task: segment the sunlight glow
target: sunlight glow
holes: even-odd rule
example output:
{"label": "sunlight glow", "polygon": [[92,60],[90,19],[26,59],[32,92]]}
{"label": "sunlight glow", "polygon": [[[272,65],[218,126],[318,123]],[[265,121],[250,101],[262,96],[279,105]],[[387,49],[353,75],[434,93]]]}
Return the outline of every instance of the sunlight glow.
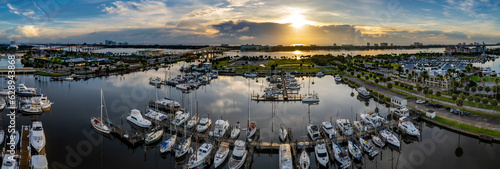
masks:
{"label": "sunlight glow", "polygon": [[295,28],[300,28],[307,24],[309,24],[310,25],[314,23],[306,19],[305,18],[302,14],[298,13],[293,13],[284,19],[279,22],[282,23],[291,23],[290,27],[291,26]]}
{"label": "sunlight glow", "polygon": [[302,52],[297,50],[292,53],[298,55],[302,54]]}

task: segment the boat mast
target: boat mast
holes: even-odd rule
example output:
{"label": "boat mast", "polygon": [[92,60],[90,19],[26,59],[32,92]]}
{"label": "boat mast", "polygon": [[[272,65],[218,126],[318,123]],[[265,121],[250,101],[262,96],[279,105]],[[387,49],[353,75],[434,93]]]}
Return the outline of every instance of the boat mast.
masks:
{"label": "boat mast", "polygon": [[102,125],[103,116],[102,113],[103,103],[102,102],[103,98],[102,100],[103,96],[103,93],[101,88],[101,97],[100,98],[101,102],[99,103],[101,103],[100,107],[101,119],[100,120]]}

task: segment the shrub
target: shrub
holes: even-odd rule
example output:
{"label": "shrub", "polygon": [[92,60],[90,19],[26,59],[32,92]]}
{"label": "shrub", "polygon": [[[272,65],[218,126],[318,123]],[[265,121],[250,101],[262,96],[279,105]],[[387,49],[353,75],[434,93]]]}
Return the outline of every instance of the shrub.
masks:
{"label": "shrub", "polygon": [[491,91],[491,88],[488,86],[487,85],[484,89],[486,93],[487,91],[487,93]]}
{"label": "shrub", "polygon": [[474,96],[473,95],[469,95],[467,98],[467,100],[471,102],[474,101]]}
{"label": "shrub", "polygon": [[452,100],[456,100],[457,99],[457,95],[455,94],[452,95]]}
{"label": "shrub", "polygon": [[442,96],[441,95],[441,91],[438,91],[434,94],[438,97]]}
{"label": "shrub", "polygon": [[481,99],[480,97],[476,96],[474,99],[474,100],[476,103],[480,103]]}
{"label": "shrub", "polygon": [[359,74],[357,74],[357,78],[361,78],[361,75]]}
{"label": "shrub", "polygon": [[459,99],[456,100],[455,103],[458,107],[461,107],[463,104],[463,100],[459,98]]}
{"label": "shrub", "polygon": [[377,79],[379,78],[375,79],[375,83],[379,83],[379,79]]}
{"label": "shrub", "polygon": [[420,91],[418,92],[422,91],[423,88],[421,86],[417,85],[417,91]]}
{"label": "shrub", "polygon": [[412,85],[408,85],[408,89],[411,90],[413,90],[413,86]]}
{"label": "shrub", "polygon": [[484,96],[481,100],[483,104],[486,104],[484,105],[488,104],[489,100],[489,99],[485,97]]}
{"label": "shrub", "polygon": [[476,92],[476,87],[474,85],[471,89],[471,92]]}
{"label": "shrub", "polygon": [[482,86],[478,86],[477,90],[480,92],[481,91],[483,91],[483,87]]}
{"label": "shrub", "polygon": [[393,87],[392,83],[387,83],[387,88],[392,89],[392,85]]}
{"label": "shrub", "polygon": [[498,101],[496,99],[492,99],[491,101],[490,99],[490,104],[493,106],[497,106],[498,105]]}
{"label": "shrub", "polygon": [[399,82],[397,81],[394,82],[395,85],[399,85]]}
{"label": "shrub", "polygon": [[461,93],[460,95],[459,93],[459,98],[463,100],[465,100],[465,94]]}

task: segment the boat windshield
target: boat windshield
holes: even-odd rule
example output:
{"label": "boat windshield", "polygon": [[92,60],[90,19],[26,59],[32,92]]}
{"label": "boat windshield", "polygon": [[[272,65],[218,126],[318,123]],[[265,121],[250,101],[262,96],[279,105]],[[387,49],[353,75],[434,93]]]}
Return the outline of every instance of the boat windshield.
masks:
{"label": "boat windshield", "polygon": [[320,158],[325,157],[328,155],[325,153],[318,153],[318,157],[322,157]]}
{"label": "boat windshield", "polygon": [[239,160],[237,161],[242,160],[242,156],[236,156],[234,154],[232,158],[235,160]]}

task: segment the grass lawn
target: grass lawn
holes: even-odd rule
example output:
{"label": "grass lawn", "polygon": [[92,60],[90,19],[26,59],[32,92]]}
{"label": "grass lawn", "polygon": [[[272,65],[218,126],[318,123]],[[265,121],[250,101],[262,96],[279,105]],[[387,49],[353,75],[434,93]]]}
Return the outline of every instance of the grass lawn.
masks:
{"label": "grass lawn", "polygon": [[[484,105],[483,103],[479,103],[467,101],[464,100],[463,105],[472,107],[476,107],[483,108],[487,109],[500,111],[500,106],[494,106],[487,104],[489,105]],[[437,97],[434,95],[425,95],[428,97],[432,97],[434,99],[440,100],[452,103],[455,103],[455,101],[451,99],[453,98],[443,97],[444,96]]]}
{"label": "grass lawn", "polygon": [[398,85],[393,84],[393,87],[395,87],[399,89],[414,93],[418,92],[414,89],[410,90],[405,88]]}
{"label": "grass lawn", "polygon": [[487,129],[484,129],[477,127],[465,124],[459,124],[458,122],[442,118],[443,117],[436,116],[433,120],[449,125],[455,127],[466,130],[471,131],[477,133],[494,136],[499,137],[500,137],[500,132],[498,131],[491,130]]}
{"label": "grass lawn", "polygon": [[[306,60],[282,59],[274,59],[272,60],[268,60],[268,64],[264,66],[266,67],[259,66],[249,65],[251,66],[243,65],[230,65],[226,67],[231,68],[233,68],[233,70],[238,71],[242,71],[244,72],[250,70],[254,70],[258,72],[265,73],[270,72],[271,66],[272,65],[276,64],[278,65],[276,69],[276,70],[280,70],[283,69],[288,72],[288,71],[309,72],[318,72],[324,70],[321,68],[315,67],[311,67],[313,66],[310,62]],[[213,66],[217,66],[226,65],[228,63],[223,61],[218,64]],[[302,66],[299,65],[302,64]]]}
{"label": "grass lawn", "polygon": [[[488,82],[492,82],[496,79],[499,79],[500,82],[500,77],[494,77],[486,76],[484,77],[487,83]],[[481,78],[483,77],[475,76],[469,76],[470,79],[476,82],[481,82]]]}
{"label": "grass lawn", "polygon": [[51,76],[66,76],[70,74],[64,74],[50,73],[38,71],[35,72],[36,75]]}

